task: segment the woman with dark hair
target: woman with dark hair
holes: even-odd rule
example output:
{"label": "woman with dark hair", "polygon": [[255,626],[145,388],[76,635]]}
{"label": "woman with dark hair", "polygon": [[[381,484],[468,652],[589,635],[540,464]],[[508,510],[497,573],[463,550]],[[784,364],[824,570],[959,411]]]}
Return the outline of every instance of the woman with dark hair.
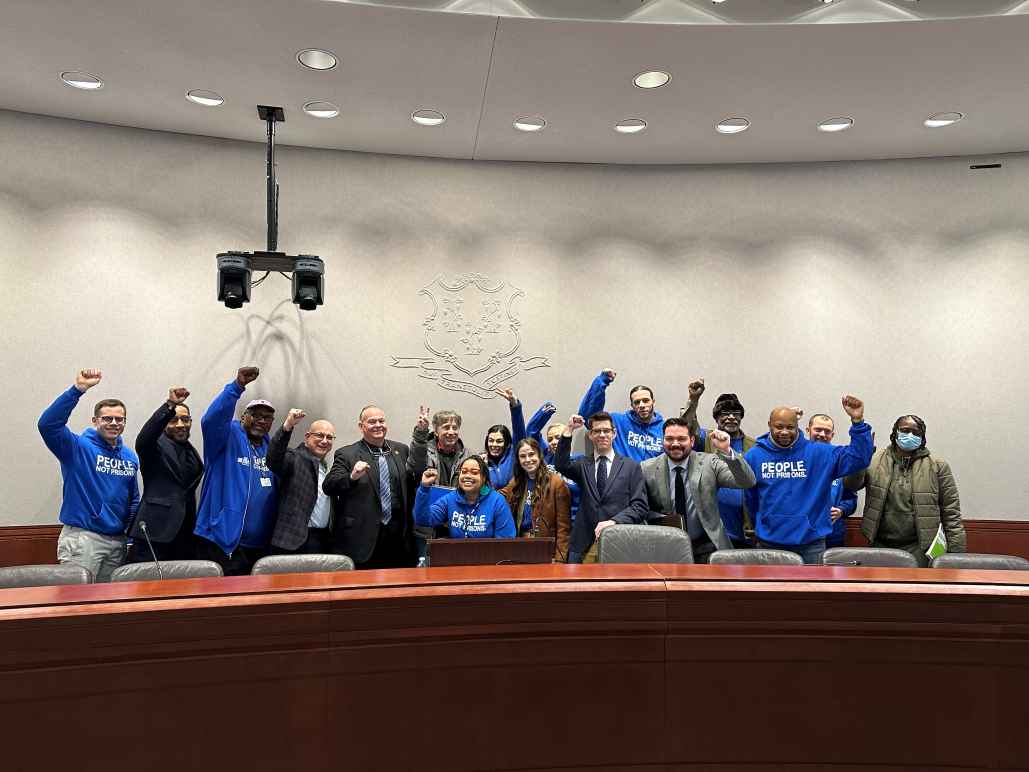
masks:
{"label": "woman with dark hair", "polygon": [[570,514],[571,494],[562,476],[547,466],[538,442],[532,438],[519,441],[514,448],[515,462],[513,480],[501,490],[513,514],[517,535],[531,537],[552,537],[556,538],[554,560],[558,562],[566,562],[571,522]]}
{"label": "woman with dark hair", "polygon": [[470,456],[462,461],[458,469],[456,480],[456,489],[431,502],[431,488],[437,482],[438,470],[431,468],[424,471],[415,499],[414,512],[415,525],[425,527],[448,526],[450,538],[482,538],[486,537],[513,538],[516,534],[514,523],[505,498],[489,486],[487,463],[480,456]]}
{"label": "woman with dark hair", "polygon": [[484,458],[488,464],[490,485],[498,491],[510,482],[514,465],[512,445],[527,436],[521,403],[510,388],[498,388],[494,392],[509,401],[513,433],[507,426],[498,424],[490,427],[486,433]]}
{"label": "woman with dark hair", "polygon": [[852,490],[867,489],[861,530],[874,547],[892,547],[909,551],[918,561],[920,566],[927,567],[929,563],[926,553],[941,526],[946,538],[948,552],[964,552],[966,548],[966,534],[962,524],[959,497],[953,474],[947,462],[931,456],[926,444],[926,426],[922,419],[914,415],[904,415],[897,419],[890,436],[890,445],[876,452],[868,469],[847,479],[846,486]]}

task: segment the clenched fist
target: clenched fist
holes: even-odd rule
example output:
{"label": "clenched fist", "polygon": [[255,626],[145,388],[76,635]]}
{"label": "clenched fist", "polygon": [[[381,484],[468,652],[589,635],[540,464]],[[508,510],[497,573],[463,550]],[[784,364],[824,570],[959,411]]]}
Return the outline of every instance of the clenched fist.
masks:
{"label": "clenched fist", "polygon": [[258,378],[259,374],[259,368],[251,366],[240,367],[237,373],[236,381],[243,389],[250,383]]}
{"label": "clenched fist", "polygon": [[75,386],[79,391],[83,393],[99,383],[102,378],[102,372],[98,369],[85,369],[76,374]]}
{"label": "clenched fist", "polygon": [[604,375],[609,383],[614,381],[617,374],[615,370],[611,369],[602,370],[602,375]]}
{"label": "clenched fist", "polygon": [[366,474],[371,465],[364,461],[357,461],[353,467],[350,474],[350,479],[353,481],[357,481]]}
{"label": "clenched fist", "polygon": [[575,414],[570,417],[566,423],[564,431],[562,432],[563,436],[572,436],[573,433],[584,426],[585,422],[582,416]]}
{"label": "clenched fist", "polygon": [[700,378],[688,384],[689,401],[695,403],[699,401],[705,390],[704,378]]}
{"label": "clenched fist", "polygon": [[288,413],[283,424],[283,429],[286,431],[290,431],[307,415],[302,409],[292,408]]}
{"label": "clenched fist", "polygon": [[433,468],[428,468],[423,473],[421,480],[421,485],[425,487],[432,487],[436,482],[438,478],[438,471]]}
{"label": "clenched fist", "polygon": [[711,431],[709,435],[711,438],[712,445],[719,453],[727,454],[730,452],[731,444],[731,438],[729,434],[721,430],[716,429]]}
{"label": "clenched fist", "polygon": [[863,420],[864,410],[864,405],[862,401],[856,397],[851,395],[846,395],[842,397],[842,405],[844,410],[851,418],[854,423],[859,422]]}
{"label": "clenched fist", "polygon": [[180,405],[184,403],[191,393],[184,387],[178,386],[174,386],[170,388],[167,402],[171,405]]}

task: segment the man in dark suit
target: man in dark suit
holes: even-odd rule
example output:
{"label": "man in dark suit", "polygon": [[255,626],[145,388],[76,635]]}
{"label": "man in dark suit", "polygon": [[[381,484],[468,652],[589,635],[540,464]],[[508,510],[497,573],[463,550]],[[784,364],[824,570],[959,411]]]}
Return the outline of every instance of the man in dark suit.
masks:
{"label": "man in dark suit", "polygon": [[331,525],[331,499],[321,490],[328,473],[327,457],[335,439],[335,427],[327,420],[314,421],[304,436],[304,441],[291,450],[289,446],[293,429],[306,415],[301,409],[291,409],[279,431],[273,437],[267,450],[267,465],[278,476],[279,486],[278,514],[270,543],[273,552],[280,554],[323,554],[332,552]]}
{"label": "man in dark suit", "polygon": [[570,459],[573,432],[584,425],[583,416],[573,415],[563,429],[555,456],[555,465],[558,472],[576,482],[582,490],[579,512],[574,524],[569,545],[568,563],[596,562],[596,539],[603,528],[616,523],[641,523],[647,521],[648,509],[643,476],[638,463],[613,451],[613,443],[616,430],[611,416],[605,412],[597,412],[589,417],[589,438],[593,446],[593,455]]}
{"label": "man in dark suit", "polygon": [[709,432],[708,437],[715,454],[692,450],[696,438],[695,430],[686,418],[670,418],[663,423],[663,454],[641,463],[650,510],[655,514],[651,521],[661,516],[687,532],[692,542],[694,563],[707,563],[711,554],[718,549],[732,549],[732,544],[725,530],[719,511],[718,490],[722,488],[750,489],[755,483],[755,474],[743,457],[732,449],[730,434],[718,429]]}
{"label": "man in dark suit", "polygon": [[334,535],[336,550],[352,558],[358,568],[392,568],[413,566],[415,561],[413,537],[413,494],[418,480],[411,465],[408,445],[385,439],[388,429],[384,411],[374,404],[361,409],[357,426],[363,435],[361,440],[336,451],[332,467],[323,484],[323,490],[336,499],[336,516]]}
{"label": "man in dark suit", "polygon": [[[200,455],[189,440],[192,421],[190,411],[185,402],[190,393],[185,387],[177,386],[170,389],[168,398],[155,412],[139,431],[135,446],[140,462],[144,487],[140,507],[130,532],[133,543],[128,552],[127,562],[145,562],[153,559],[164,560],[194,559],[195,555],[196,491],[203,473],[203,465]],[[146,541],[147,535],[153,547],[153,555]]]}

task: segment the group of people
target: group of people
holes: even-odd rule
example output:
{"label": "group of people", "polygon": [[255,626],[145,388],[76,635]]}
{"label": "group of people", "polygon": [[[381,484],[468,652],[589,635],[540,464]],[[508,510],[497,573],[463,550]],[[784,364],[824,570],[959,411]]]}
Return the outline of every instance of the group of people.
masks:
{"label": "group of people", "polygon": [[[633,385],[625,412],[605,412],[606,393],[617,373],[605,369],[592,382],[577,411],[564,424],[551,421],[557,409],[548,401],[525,423],[520,401],[510,389],[496,390],[510,405],[511,426],[496,424],[487,431],[482,453],[467,448],[461,437],[462,418],[456,411],[420,409],[409,445],[389,439],[384,409],[369,403],[357,414],[360,439],[335,451],[336,427],[326,419],[312,421],[298,443],[292,433],[307,415],[292,408],[276,428],[274,405],[263,399],[248,400],[236,419],[238,404],[260,370],[242,366],[202,416],[203,457],[190,442],[192,419],[186,387],[176,386],[138,432],[134,451],[123,442],[127,409],[119,399],[103,399],[94,406],[91,429],[75,435],[66,425],[83,394],[103,379],[100,370],[84,370],[39,418],[39,432],[60,463],[64,483],[57,559],[86,567],[101,582],[124,562],[203,558],[219,563],[227,576],[249,573],[256,559],[271,553],[341,553],[362,569],[424,565],[427,541],[433,537],[554,538],[554,562],[596,562],[599,535],[612,524],[629,523],[681,528],[691,538],[695,562],[706,562],[715,550],[760,546],[792,551],[817,565],[826,547],[843,544],[843,518],[855,511],[858,489],[867,489],[862,529],[872,545],[905,549],[926,567],[926,550],[942,527],[949,551],[964,551],[965,541],[956,486],[949,466],[927,450],[925,422],[910,414],[896,419],[888,446],[876,451],[861,399],[847,395],[841,405],[851,420],[849,445],[832,445],[836,425],[824,412],[810,416],[802,433],[800,408],[783,406],[770,411],[767,432],[756,439],[743,433],[744,407],[735,394],[721,394],[713,405],[714,428],[701,428],[696,415],[705,387],[701,379],[688,384],[689,401],[678,417],[661,418],[650,386]],[[585,428],[591,454],[572,455],[573,435]]]}

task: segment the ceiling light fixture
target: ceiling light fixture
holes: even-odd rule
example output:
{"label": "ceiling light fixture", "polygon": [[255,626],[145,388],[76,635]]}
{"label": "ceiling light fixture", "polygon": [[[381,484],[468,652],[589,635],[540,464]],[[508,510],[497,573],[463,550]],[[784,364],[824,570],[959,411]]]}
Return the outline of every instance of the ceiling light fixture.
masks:
{"label": "ceiling light fixture", "polygon": [[851,128],[854,124],[854,119],[847,117],[835,117],[822,122],[817,127],[819,131],[830,133],[843,131]]}
{"label": "ceiling light fixture", "polygon": [[337,66],[338,61],[337,57],[332,53],[326,50],[311,48],[297,52],[297,61],[303,66],[310,69],[323,71],[332,69]]}
{"label": "ceiling light fixture", "polygon": [[67,85],[71,87],[83,90],[97,90],[102,88],[104,84],[103,80],[99,77],[82,71],[65,71],[60,73],[60,79]]}
{"label": "ceiling light fixture", "polygon": [[441,124],[446,120],[446,116],[440,111],[429,109],[420,109],[415,111],[411,114],[411,118],[416,124],[424,126],[437,126]]}
{"label": "ceiling light fixture", "polygon": [[224,99],[217,93],[209,90],[195,89],[187,92],[185,96],[190,101],[196,104],[209,107],[215,107],[224,104]]}
{"label": "ceiling light fixture", "polygon": [[653,71],[646,71],[639,73],[634,77],[633,82],[636,87],[644,89],[651,89],[658,88],[665,85],[670,81],[671,77],[669,73],[662,71],[655,70]]}
{"label": "ceiling light fixture", "polygon": [[625,134],[632,134],[642,132],[647,126],[646,121],[641,119],[626,119],[615,125],[615,131]]}
{"label": "ceiling light fixture", "polygon": [[952,125],[964,118],[964,114],[960,112],[943,112],[931,116],[924,121],[924,125],[928,128],[940,128]]}
{"label": "ceiling light fixture", "polygon": [[736,134],[748,130],[751,124],[748,118],[740,117],[732,117],[721,120],[715,127],[717,132],[724,134]]}
{"label": "ceiling light fixture", "polygon": [[538,132],[545,128],[547,124],[546,120],[539,116],[532,116],[530,117],[522,117],[515,120],[513,124],[514,128],[523,132]]}
{"label": "ceiling light fixture", "polygon": [[339,115],[339,108],[334,104],[330,102],[322,100],[307,101],[303,106],[303,111],[312,117],[325,119],[329,118],[333,118]]}

